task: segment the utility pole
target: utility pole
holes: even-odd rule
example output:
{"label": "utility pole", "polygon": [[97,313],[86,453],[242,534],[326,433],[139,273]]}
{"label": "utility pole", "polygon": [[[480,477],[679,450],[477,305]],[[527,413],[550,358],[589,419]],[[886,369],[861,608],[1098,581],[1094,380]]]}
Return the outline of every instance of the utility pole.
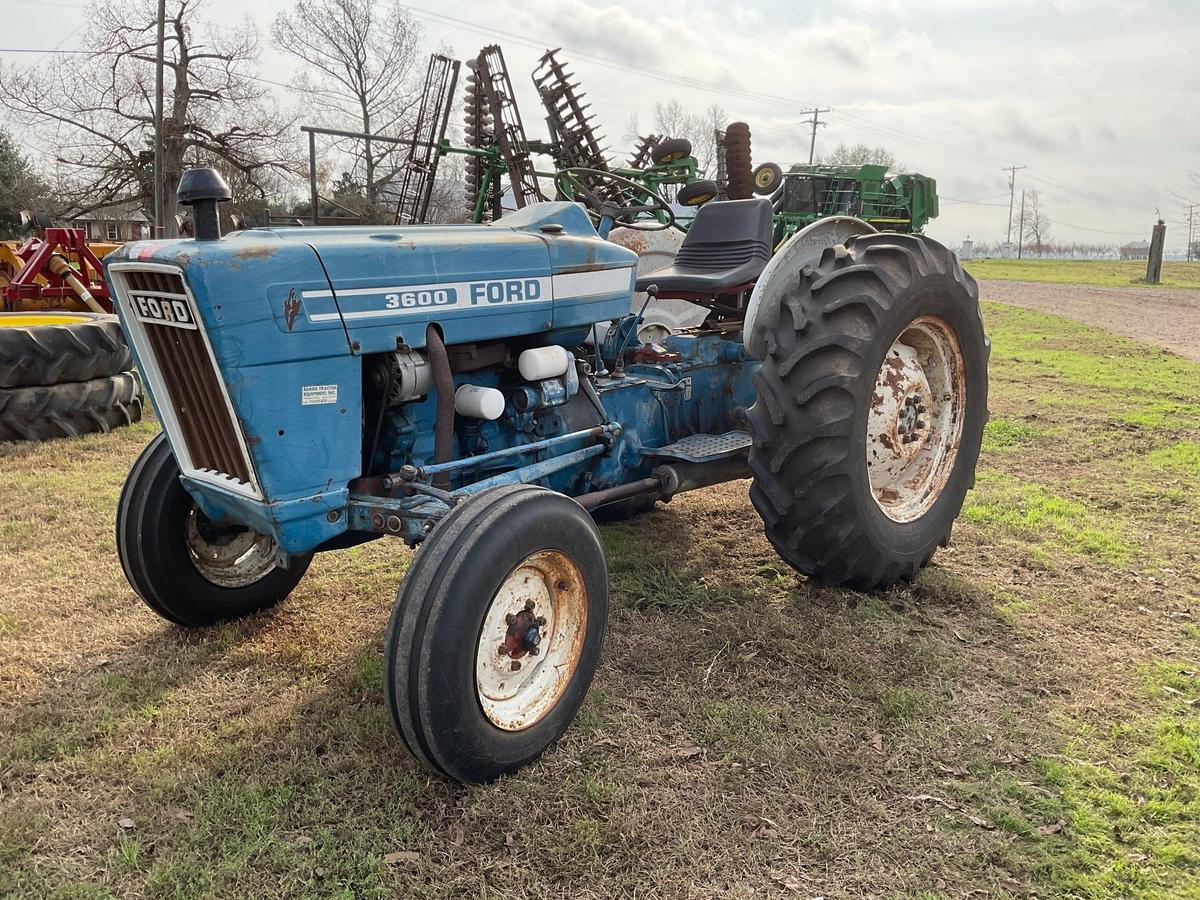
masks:
{"label": "utility pole", "polygon": [[[1016,171],[1021,170],[1028,166],[1018,166],[1015,165],[1001,170],[1009,173],[1010,199],[1010,206],[1008,220],[1008,225],[1006,242],[1011,248],[1011,230],[1013,211],[1015,188],[1015,175]],[[1020,243],[1020,237],[1018,242]]]}
{"label": "utility pole", "polygon": [[1023,190],[1021,199],[1018,238],[1018,249],[1017,258],[1021,260],[1023,247],[1024,223],[1025,197],[1025,191]]}
{"label": "utility pole", "polygon": [[818,126],[826,124],[819,119],[820,114],[831,112],[831,108],[813,108],[815,109],[804,110],[803,114],[811,118],[804,120],[811,125],[811,132],[809,164],[813,163],[815,155],[815,140]]}
{"label": "utility pole", "polygon": [[1190,204],[1187,206],[1188,214],[1187,220],[1188,228],[1187,235],[1186,258],[1187,262],[1193,261],[1194,231],[1194,227],[1195,211],[1198,204]]}
{"label": "utility pole", "polygon": [[154,238],[165,237],[163,154],[164,59],[166,0],[159,0],[158,5],[154,125]]}

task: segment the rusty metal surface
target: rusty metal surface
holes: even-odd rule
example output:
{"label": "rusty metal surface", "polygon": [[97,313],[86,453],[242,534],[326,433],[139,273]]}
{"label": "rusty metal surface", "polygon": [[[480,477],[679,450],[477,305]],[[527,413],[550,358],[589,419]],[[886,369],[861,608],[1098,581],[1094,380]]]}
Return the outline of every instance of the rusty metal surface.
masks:
{"label": "rusty metal surface", "polygon": [[185,543],[190,558],[197,571],[210,583],[229,589],[243,588],[258,582],[277,567],[277,546],[274,539],[245,527],[219,528],[211,524],[194,503],[185,525]]}
{"label": "rusty metal surface", "polygon": [[579,663],[587,631],[588,597],[580,570],[566,554],[557,550],[541,550],[526,558],[505,577],[486,611],[477,646],[475,667],[477,695],[483,712],[495,726],[507,731],[519,731],[534,725],[553,709],[572,679]]}
{"label": "rusty metal surface", "polygon": [[[466,64],[468,68],[464,108],[464,139],[467,146],[482,150],[491,147],[495,141],[495,130],[487,97],[479,80],[478,60],[469,60]],[[466,160],[465,181],[465,209],[468,219],[473,216],[479,202],[480,193],[484,190],[488,164],[480,156],[468,156]],[[482,205],[480,221],[485,222],[498,218],[501,213],[499,181],[494,179],[488,186],[488,196]]]}
{"label": "rusty metal surface", "polygon": [[729,200],[752,198],[754,185],[752,174],[751,155],[751,138],[749,126],[743,122],[735,122],[726,127],[724,139],[724,168],[727,179],[726,192]]}
{"label": "rusty metal surface", "polygon": [[[143,327],[168,395],[166,399],[174,408],[193,466],[232,477],[243,484],[251,483],[251,474],[237,437],[237,426],[224,402],[220,379],[199,330],[175,327],[147,322]],[[157,296],[183,297],[185,292],[181,276],[157,271],[126,271],[130,292]]]}
{"label": "rusty metal surface", "polygon": [[894,521],[907,522],[923,516],[935,503],[950,476],[960,446],[967,399],[965,362],[952,327],[940,317],[922,316],[908,325],[889,349],[880,370],[868,412],[867,435],[867,468],[873,496],[884,513]]}

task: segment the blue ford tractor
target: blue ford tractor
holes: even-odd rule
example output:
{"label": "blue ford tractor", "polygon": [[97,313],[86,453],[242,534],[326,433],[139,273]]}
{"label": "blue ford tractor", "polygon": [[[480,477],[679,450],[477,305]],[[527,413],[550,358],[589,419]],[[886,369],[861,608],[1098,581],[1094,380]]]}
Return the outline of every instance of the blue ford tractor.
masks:
{"label": "blue ford tractor", "polygon": [[[131,242],[107,258],[107,273],[122,323],[164,428],[132,466],[120,498],[115,540],[127,579],[146,604],[169,621],[191,628],[250,614],[279,603],[298,585],[314,554],[392,535],[419,547],[397,596],[385,642],[385,692],[395,728],[413,755],[439,773],[466,782],[487,782],[535,760],[567,727],[583,700],[599,661],[609,599],[605,553],[593,516],[628,517],[681,492],[745,477],[768,540],[790,567],[821,582],[874,590],[914,577],[946,541],[973,477],[986,415],[988,350],[974,284],[949,250],[922,236],[879,233],[859,219],[826,219],[798,233],[772,256],[772,208],[766,198],[710,203],[700,209],[672,265],[639,279],[634,252],[604,240],[614,221],[635,229],[670,225],[670,205],[640,185],[600,171],[564,170],[559,187],[582,202],[539,202],[487,225],[309,228],[220,232],[218,204],[231,196],[218,172],[198,168],[184,174],[178,200],[192,207],[195,239]],[[703,324],[648,343],[639,340],[633,292],[700,303],[710,311]],[[606,177],[615,189],[600,195],[593,186]]]}

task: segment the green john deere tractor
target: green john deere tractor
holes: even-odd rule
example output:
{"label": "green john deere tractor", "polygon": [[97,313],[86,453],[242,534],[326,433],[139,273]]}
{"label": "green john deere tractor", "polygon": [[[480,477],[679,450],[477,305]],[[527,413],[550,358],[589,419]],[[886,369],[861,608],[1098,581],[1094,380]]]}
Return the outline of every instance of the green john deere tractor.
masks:
{"label": "green john deere tractor", "polygon": [[774,238],[776,246],[792,234],[819,219],[835,216],[853,216],[868,222],[879,230],[918,234],[928,221],[939,214],[935,180],[927,176],[909,173],[891,173],[882,165],[836,166],[796,164],[785,171],[776,163],[764,163],[754,170],[754,192],[771,198],[776,212]]}

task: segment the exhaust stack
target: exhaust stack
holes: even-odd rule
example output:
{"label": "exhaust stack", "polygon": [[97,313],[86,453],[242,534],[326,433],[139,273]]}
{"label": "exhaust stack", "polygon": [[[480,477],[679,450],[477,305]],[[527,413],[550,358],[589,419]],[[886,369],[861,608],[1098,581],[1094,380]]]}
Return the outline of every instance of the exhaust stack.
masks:
{"label": "exhaust stack", "polygon": [[232,200],[230,188],[220,173],[214,168],[194,168],[184,171],[177,189],[177,202],[181,205],[193,207],[193,222],[194,238],[199,241],[215,241],[221,238],[218,204]]}

